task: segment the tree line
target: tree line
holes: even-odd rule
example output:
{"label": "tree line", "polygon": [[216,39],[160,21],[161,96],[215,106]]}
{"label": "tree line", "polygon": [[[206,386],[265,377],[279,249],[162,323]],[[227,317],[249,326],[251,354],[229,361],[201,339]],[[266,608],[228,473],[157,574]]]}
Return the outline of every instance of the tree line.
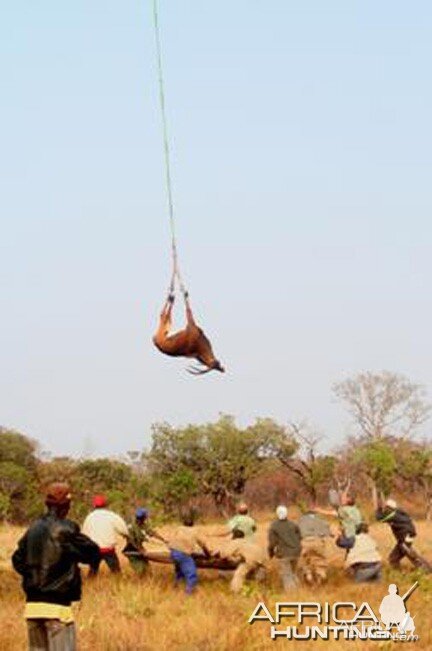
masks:
{"label": "tree line", "polygon": [[221,415],[216,422],[175,427],[163,422],[153,425],[151,443],[147,450],[127,452],[122,459],[76,459],[68,457],[48,457],[42,454],[36,441],[18,432],[0,428],[0,519],[15,523],[24,523],[39,513],[43,506],[41,495],[44,486],[53,481],[68,481],[73,489],[73,516],[81,520],[91,507],[91,496],[97,492],[105,492],[112,508],[129,518],[135,505],[144,503],[165,517],[170,518],[186,505],[195,507],[208,514],[217,513],[228,516],[239,499],[249,499],[256,509],[272,509],[276,502],[296,503],[301,507],[326,502],[328,490],[350,482],[355,493],[372,509],[380,495],[416,496],[415,503],[419,517],[432,518],[432,445],[427,439],[419,439],[416,435],[429,418],[430,408],[423,389],[402,376],[388,372],[375,373],[365,372],[334,385],[333,394],[346,408],[352,423],[352,432],[332,451],[323,453],[321,437],[305,422],[281,424],[270,418],[258,418],[251,426],[239,427],[233,416]]}

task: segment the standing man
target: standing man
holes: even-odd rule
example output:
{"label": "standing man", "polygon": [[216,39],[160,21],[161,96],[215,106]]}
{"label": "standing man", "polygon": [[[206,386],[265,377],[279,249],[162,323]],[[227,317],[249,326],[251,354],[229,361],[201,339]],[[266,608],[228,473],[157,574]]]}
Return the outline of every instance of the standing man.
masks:
{"label": "standing man", "polygon": [[428,572],[432,572],[432,565],[417,552],[413,547],[413,542],[416,535],[416,530],[413,522],[408,513],[398,507],[396,502],[392,499],[388,499],[384,505],[380,504],[376,512],[376,518],[378,521],[388,523],[396,540],[396,544],[389,556],[389,562],[392,567],[396,569],[400,569],[400,561],[406,556],[415,567],[421,568]]}
{"label": "standing man", "polygon": [[151,538],[155,538],[165,543],[167,542],[158,532],[151,528],[148,521],[149,513],[147,509],[143,507],[138,507],[135,512],[135,522],[128,527],[128,541],[126,546],[123,550],[123,554],[127,557],[132,568],[138,575],[143,575],[147,569],[149,563],[145,555],[144,543]]}
{"label": "standing man", "polygon": [[198,577],[196,563],[191,554],[203,551],[206,556],[210,558],[210,552],[204,540],[199,536],[194,527],[194,515],[191,511],[186,513],[182,517],[182,526],[177,527],[168,537],[167,545],[169,547],[171,559],[175,567],[175,578],[176,584],[183,580],[186,582],[186,594],[191,595],[198,581]]}
{"label": "standing man", "polygon": [[349,494],[344,493],[341,497],[341,504],[338,509],[337,513],[340,521],[344,536],[348,538],[354,538],[358,528],[363,521],[362,515],[355,502],[354,496]]}
{"label": "standing man", "polygon": [[334,516],[337,515],[341,526],[344,537],[351,538],[353,543],[356,533],[357,528],[363,521],[362,515],[355,502],[354,496],[344,492],[340,497],[340,503],[336,511],[321,508],[316,506],[315,511],[322,515]]}
{"label": "standing man", "polygon": [[268,553],[270,558],[276,557],[279,568],[279,572],[283,585],[284,590],[289,590],[297,587],[298,583],[295,571],[301,551],[301,535],[299,527],[287,518],[288,512],[286,506],[281,505],[276,508],[277,519],[271,525],[268,534]]}
{"label": "standing man", "polygon": [[29,645],[29,651],[76,651],[76,634],[71,603],[81,599],[81,577],[78,563],[95,564],[99,557],[98,547],[87,537],[81,533],[78,524],[66,518],[70,507],[71,495],[69,485],[62,483],[53,483],[48,487],[45,502],[48,512],[33,523],[20,540],[12,558],[13,567],[22,577],[22,585],[26,596],[25,617],[27,621]]}
{"label": "standing man", "polygon": [[100,553],[100,557],[90,568],[89,576],[94,576],[98,573],[100,562],[104,560],[112,573],[120,573],[120,565],[116,550],[117,541],[119,536],[128,537],[128,528],[124,520],[117,514],[107,508],[107,500],[105,496],[100,494],[94,496],[93,501],[94,510],[85,518],[83,525],[83,533],[85,534],[98,545]]}
{"label": "standing man", "polygon": [[229,520],[228,525],[229,530],[233,538],[234,538],[233,532],[237,530],[242,533],[244,538],[249,539],[253,537],[256,530],[256,523],[254,519],[249,515],[248,507],[246,503],[242,502],[237,507],[237,513],[234,517]]}
{"label": "standing man", "polygon": [[310,585],[318,585],[326,581],[328,565],[326,545],[326,540],[331,536],[330,527],[326,521],[311,509],[303,514],[299,520],[298,525],[300,530],[302,542],[302,550],[300,567],[300,571],[306,583]]}

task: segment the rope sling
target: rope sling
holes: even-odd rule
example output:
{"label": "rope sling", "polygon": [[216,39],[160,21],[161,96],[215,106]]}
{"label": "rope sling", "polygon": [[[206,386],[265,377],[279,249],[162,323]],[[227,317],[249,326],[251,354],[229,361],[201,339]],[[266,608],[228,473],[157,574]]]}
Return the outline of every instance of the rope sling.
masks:
{"label": "rope sling", "polygon": [[159,92],[159,100],[162,126],[166,187],[169,219],[171,235],[172,267],[172,274],[169,289],[169,295],[173,296],[175,292],[175,284],[177,279],[181,292],[186,300],[188,296],[188,292],[183,281],[179,266],[174,213],[174,206],[171,173],[171,160],[166,111],[163,68],[162,61],[162,52],[159,23],[158,6],[157,0],[153,0],[153,20],[155,36],[158,80]]}
{"label": "rope sling", "polygon": [[[167,124],[162,57],[158,10],[158,0],[153,0],[153,19],[156,45],[160,111],[162,124],[166,187],[171,238],[172,266],[172,272],[168,296],[161,314],[158,328],[153,338],[153,343],[164,354],[176,357],[180,356],[195,359],[200,363],[201,367],[189,369],[192,374],[201,375],[213,370],[224,372],[225,370],[214,354],[210,342],[202,330],[195,322],[188,298],[188,292],[183,281],[179,266],[176,236],[170,158],[170,150]],[[186,325],[184,329],[170,335],[171,321],[171,314],[175,297],[176,281],[184,298],[186,313]]]}

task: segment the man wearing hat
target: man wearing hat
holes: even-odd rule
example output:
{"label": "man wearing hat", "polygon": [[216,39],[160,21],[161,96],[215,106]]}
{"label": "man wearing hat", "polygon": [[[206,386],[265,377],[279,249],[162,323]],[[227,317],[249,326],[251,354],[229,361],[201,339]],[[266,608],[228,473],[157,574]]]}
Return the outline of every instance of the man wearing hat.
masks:
{"label": "man wearing hat", "polygon": [[301,550],[301,533],[298,525],[288,519],[288,511],[286,505],[279,505],[276,510],[277,519],[271,524],[268,533],[268,553],[270,558],[275,557],[278,565],[279,574],[285,591],[288,591],[298,586],[296,574],[296,569]]}
{"label": "man wearing hat", "polygon": [[22,585],[26,596],[25,617],[27,621],[30,651],[76,651],[76,636],[71,603],[81,599],[81,577],[78,563],[93,565],[99,557],[99,549],[88,537],[81,533],[78,524],[66,518],[70,507],[71,495],[69,486],[64,483],[53,483],[47,489],[45,502],[48,512],[33,523],[20,540],[12,558],[13,567],[22,577]]}
{"label": "man wearing hat", "polygon": [[249,510],[248,505],[244,502],[240,502],[236,508],[236,513],[227,523],[220,532],[212,534],[213,537],[222,538],[230,537],[232,539],[240,539],[236,535],[239,531],[242,535],[242,536],[250,541],[254,541],[255,533],[257,528],[256,521],[249,514]]}
{"label": "man wearing hat", "polygon": [[126,546],[123,550],[123,554],[127,557],[133,570],[140,575],[144,574],[148,566],[148,561],[145,555],[143,544],[151,538],[155,538],[165,543],[165,539],[149,525],[149,511],[143,507],[138,507],[135,512],[135,522],[129,526],[128,541]]}
{"label": "man wearing hat", "polygon": [[94,509],[85,519],[83,525],[83,532],[98,545],[100,553],[99,559],[90,569],[89,575],[94,576],[98,573],[100,562],[104,560],[112,573],[120,573],[120,565],[116,550],[117,541],[120,536],[128,539],[128,527],[122,517],[107,508],[107,498],[103,495],[99,494],[94,496],[92,501]]}
{"label": "man wearing hat", "polygon": [[432,572],[432,567],[430,563],[419,554],[412,546],[416,534],[416,530],[413,522],[409,514],[399,508],[395,500],[391,499],[387,499],[384,505],[379,504],[376,514],[376,518],[381,522],[388,523],[396,540],[396,544],[389,556],[389,562],[392,567],[396,569],[400,569],[400,561],[406,556],[415,567],[420,567],[428,572]]}

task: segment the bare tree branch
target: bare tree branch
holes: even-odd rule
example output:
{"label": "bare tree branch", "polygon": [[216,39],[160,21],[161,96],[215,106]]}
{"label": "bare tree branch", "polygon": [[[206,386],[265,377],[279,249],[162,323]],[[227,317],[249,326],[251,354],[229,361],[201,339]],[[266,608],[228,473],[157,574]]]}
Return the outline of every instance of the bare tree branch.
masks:
{"label": "bare tree branch", "polygon": [[338,399],[345,404],[359,429],[359,434],[368,439],[378,439],[390,436],[408,437],[422,424],[429,418],[431,408],[424,398],[424,392],[421,386],[412,383],[403,376],[385,371],[379,373],[368,372],[359,374],[355,377],[334,385],[333,390]]}

